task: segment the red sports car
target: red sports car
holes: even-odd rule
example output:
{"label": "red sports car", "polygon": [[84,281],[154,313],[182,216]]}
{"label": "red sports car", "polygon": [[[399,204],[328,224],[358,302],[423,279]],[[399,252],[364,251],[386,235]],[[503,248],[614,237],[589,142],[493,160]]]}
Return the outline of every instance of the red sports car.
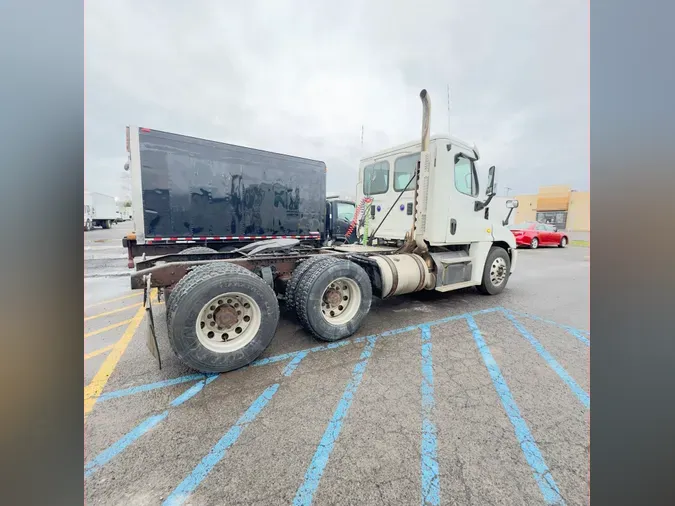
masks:
{"label": "red sports car", "polygon": [[562,248],[566,247],[569,241],[567,235],[563,232],[558,231],[556,227],[552,225],[534,222],[528,222],[520,224],[508,226],[515,236],[516,242],[518,247],[525,246],[535,249],[540,246],[557,246]]}

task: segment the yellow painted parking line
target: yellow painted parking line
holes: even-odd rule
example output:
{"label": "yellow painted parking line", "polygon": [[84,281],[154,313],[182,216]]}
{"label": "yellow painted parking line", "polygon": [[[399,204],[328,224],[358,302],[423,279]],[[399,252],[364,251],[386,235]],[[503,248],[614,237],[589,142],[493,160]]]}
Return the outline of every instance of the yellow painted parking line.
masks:
{"label": "yellow painted parking line", "polygon": [[84,307],[84,309],[88,309],[94,307],[105,304],[119,301],[137,297],[143,295],[143,291],[137,291],[137,292],[127,295],[95,303]]}
{"label": "yellow painted parking line", "polygon": [[84,317],[84,321],[88,321],[94,319],[110,315],[125,311],[133,308],[142,306],[142,303],[138,303],[136,304],[130,305],[120,308],[106,312],[101,313],[88,317]]}
{"label": "yellow painted parking line", "polygon": [[[85,418],[92,410],[97,400],[101,394],[108,380],[136,332],[145,315],[145,308],[141,306],[135,315],[121,338],[114,344],[112,349],[90,383],[84,389],[84,414]],[[154,289],[152,293],[157,293]]]}
{"label": "yellow painted parking line", "polygon": [[105,347],[84,355],[84,360],[87,360],[91,358],[99,355],[105,353],[113,348],[114,345],[110,345]]}
{"label": "yellow painted parking line", "polygon": [[84,338],[103,333],[113,329],[116,328],[123,326],[132,322],[133,318],[131,319],[126,320],[107,326],[102,328],[94,331],[89,332],[84,334]]}

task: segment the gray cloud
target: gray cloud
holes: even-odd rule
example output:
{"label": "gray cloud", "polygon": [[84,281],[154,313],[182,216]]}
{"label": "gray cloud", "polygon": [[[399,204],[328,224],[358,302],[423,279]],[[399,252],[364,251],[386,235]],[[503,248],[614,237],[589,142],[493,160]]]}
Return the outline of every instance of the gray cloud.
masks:
{"label": "gray cloud", "polygon": [[[481,170],[496,164],[499,184],[520,193],[535,192],[541,184],[568,184],[577,189],[588,189],[589,125],[589,4],[580,0],[550,2],[530,0],[461,2],[457,1],[297,1],[267,0],[240,2],[146,0],[104,0],[88,3],[85,11],[86,139],[85,185],[91,190],[119,194],[122,190],[125,126],[131,123],[159,129],[325,160],[329,167],[328,189],[354,194],[359,156],[419,137],[421,112],[418,90],[428,88],[433,102],[432,132],[448,131],[446,84],[451,86],[450,132],[478,145],[482,155]],[[364,148],[360,146],[361,125],[365,125]]]}

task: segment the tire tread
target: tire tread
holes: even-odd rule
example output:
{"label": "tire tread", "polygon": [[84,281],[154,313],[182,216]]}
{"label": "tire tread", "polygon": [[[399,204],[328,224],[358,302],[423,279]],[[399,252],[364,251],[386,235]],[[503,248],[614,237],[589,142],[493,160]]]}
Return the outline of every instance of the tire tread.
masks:
{"label": "tire tread", "polygon": [[296,306],[296,300],[297,287],[305,273],[315,264],[319,261],[338,260],[336,257],[330,257],[314,256],[302,261],[293,272],[290,280],[287,285],[285,293],[285,304],[287,309],[291,311],[295,310]]}
{"label": "tire tread", "polygon": [[227,274],[247,276],[254,278],[260,282],[260,289],[268,292],[267,296],[276,303],[276,311],[271,315],[265,313],[265,308],[261,307],[262,314],[262,318],[272,316],[278,323],[279,315],[279,310],[274,291],[259,277],[239,265],[225,262],[201,265],[194,269],[177,283],[172,294],[172,304],[171,309],[167,308],[167,323],[169,342],[172,350],[183,362],[192,367],[203,372],[220,372],[212,370],[199,364],[187,363],[184,358],[178,352],[175,345],[173,331],[173,320],[183,298],[196,286],[214,276]]}
{"label": "tire tread", "polygon": [[[305,274],[300,280],[296,292],[296,312],[299,320],[303,327],[312,334],[316,338],[324,341],[328,340],[314,329],[309,320],[308,314],[310,309],[307,304],[310,302],[310,292],[318,278],[324,271],[326,267],[335,265],[342,262],[349,263],[362,270],[362,268],[346,259],[329,258],[319,262],[313,263]],[[366,298],[368,305],[366,312],[370,309],[370,298],[368,294],[362,293],[362,297]],[[369,279],[364,270],[364,276]]]}

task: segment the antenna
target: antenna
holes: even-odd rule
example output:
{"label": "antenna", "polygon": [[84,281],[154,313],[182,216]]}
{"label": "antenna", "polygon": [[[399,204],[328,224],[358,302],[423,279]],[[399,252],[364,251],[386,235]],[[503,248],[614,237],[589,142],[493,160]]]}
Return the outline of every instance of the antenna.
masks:
{"label": "antenna", "polygon": [[448,118],[447,116],[448,124],[448,134],[450,134],[450,112],[451,104],[450,91],[450,87],[448,83],[447,88],[447,112]]}
{"label": "antenna", "polygon": [[506,192],[506,196],[508,196],[509,192],[510,191],[514,188],[506,187],[505,188]]}
{"label": "antenna", "polygon": [[363,152],[363,148],[364,132],[364,125],[362,125],[361,132],[361,149]]}

